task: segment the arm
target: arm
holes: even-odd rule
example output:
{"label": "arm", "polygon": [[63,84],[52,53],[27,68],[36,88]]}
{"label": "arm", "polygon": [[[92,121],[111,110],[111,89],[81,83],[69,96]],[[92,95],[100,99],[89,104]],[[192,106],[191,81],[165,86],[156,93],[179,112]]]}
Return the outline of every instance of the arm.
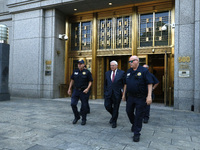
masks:
{"label": "arm", "polygon": [[82,92],[86,94],[87,94],[91,87],[92,83],[92,81],[89,81],[88,87]]}
{"label": "arm", "polygon": [[152,88],[153,91],[156,87],[157,87],[159,83],[155,84]]}
{"label": "arm", "polygon": [[71,96],[71,90],[74,83],[74,80],[71,79],[70,84],[68,90],[68,95]]}
{"label": "arm", "polygon": [[125,83],[124,88],[122,98],[123,101],[126,101],[126,89],[127,85]]}
{"label": "arm", "polygon": [[152,84],[148,84],[148,94],[146,100],[147,105],[150,105],[152,102]]}

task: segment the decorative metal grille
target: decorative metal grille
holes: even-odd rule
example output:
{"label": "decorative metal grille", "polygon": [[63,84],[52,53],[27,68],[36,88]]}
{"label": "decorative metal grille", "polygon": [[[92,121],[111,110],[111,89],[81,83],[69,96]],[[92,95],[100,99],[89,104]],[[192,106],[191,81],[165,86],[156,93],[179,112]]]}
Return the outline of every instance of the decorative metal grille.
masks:
{"label": "decorative metal grille", "polygon": [[[168,11],[164,12],[158,12],[156,13],[154,12],[150,14],[144,14],[140,15],[139,24],[139,33],[140,47],[144,47],[159,46],[164,46],[169,45],[170,41],[170,12]],[[165,24],[167,28],[166,30],[162,30],[162,28]]]}
{"label": "decorative metal grille", "polygon": [[81,50],[90,50],[91,48],[91,22],[82,22],[81,27]]}
{"label": "decorative metal grille", "polygon": [[77,50],[91,50],[91,21],[87,22],[82,22],[76,23],[72,23],[71,34],[71,49],[72,51]]}
{"label": "decorative metal grille", "polygon": [[116,20],[116,48],[130,48],[131,46],[131,42],[130,38],[131,40],[130,34],[131,36],[130,31],[131,31],[130,16],[127,16],[123,17],[118,17]]}
{"label": "decorative metal grille", "polygon": [[140,15],[140,33],[139,31],[140,35],[140,47],[153,46],[153,14],[147,14],[143,15]]}
{"label": "decorative metal grille", "polygon": [[80,32],[80,23],[74,23],[73,22],[72,27],[71,31],[72,29],[71,36],[71,50],[79,50],[79,46]]}
{"label": "decorative metal grille", "polygon": [[110,18],[108,19],[101,19],[99,22],[99,35],[98,33],[99,39],[99,49],[111,49],[112,47],[113,39],[112,41],[113,37],[112,39],[113,35],[112,37],[113,31],[112,33],[113,29],[112,24],[112,19]]}
{"label": "decorative metal grille", "polygon": [[[169,36],[168,35],[170,30],[168,29],[170,29],[169,22],[169,12],[163,12],[159,13],[155,13],[155,46],[159,46],[168,45],[169,38],[168,38]],[[167,26],[166,30],[162,30],[162,26],[163,26],[165,25]]]}

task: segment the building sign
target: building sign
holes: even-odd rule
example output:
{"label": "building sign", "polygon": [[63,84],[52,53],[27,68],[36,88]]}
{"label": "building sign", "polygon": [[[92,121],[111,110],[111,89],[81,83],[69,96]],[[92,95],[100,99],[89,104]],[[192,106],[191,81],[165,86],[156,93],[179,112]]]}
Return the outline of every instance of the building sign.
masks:
{"label": "building sign", "polygon": [[179,63],[182,63],[180,64],[179,65],[179,77],[190,77],[190,73],[189,66],[187,63],[189,63],[191,59],[190,58],[189,56],[180,56],[182,57],[178,57],[178,59]]}
{"label": "building sign", "polygon": [[190,71],[188,70],[179,70],[179,77],[189,77],[190,75]]}
{"label": "building sign", "polygon": [[181,62],[185,63],[186,62],[190,62],[190,57],[188,56],[184,56],[182,57],[178,57],[179,64]]}

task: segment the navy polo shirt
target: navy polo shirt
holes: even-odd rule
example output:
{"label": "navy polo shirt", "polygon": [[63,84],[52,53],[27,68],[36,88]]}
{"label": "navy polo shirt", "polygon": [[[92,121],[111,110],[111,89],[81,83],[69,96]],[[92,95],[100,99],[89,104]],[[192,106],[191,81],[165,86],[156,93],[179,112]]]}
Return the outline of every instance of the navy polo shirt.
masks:
{"label": "navy polo shirt", "polygon": [[87,87],[89,82],[91,81],[92,82],[93,80],[92,75],[90,71],[86,69],[83,69],[81,72],[79,69],[75,69],[77,70],[74,70],[72,76],[71,74],[71,79],[74,80],[74,86],[77,88],[85,88]]}
{"label": "navy polo shirt", "polygon": [[144,94],[145,96],[148,92],[148,86],[146,85],[155,83],[153,81],[153,80],[152,76],[148,70],[148,69],[141,66],[138,66],[137,70],[134,71],[131,67],[127,72],[126,77],[126,83],[125,83],[127,86],[127,92],[131,95]]}

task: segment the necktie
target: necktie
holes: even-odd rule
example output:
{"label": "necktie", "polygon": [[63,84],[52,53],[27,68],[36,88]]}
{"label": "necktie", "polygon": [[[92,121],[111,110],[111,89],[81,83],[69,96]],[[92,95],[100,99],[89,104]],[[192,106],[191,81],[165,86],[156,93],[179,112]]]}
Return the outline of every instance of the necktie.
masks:
{"label": "necktie", "polygon": [[114,82],[115,76],[115,71],[113,71],[112,80],[112,82]]}

